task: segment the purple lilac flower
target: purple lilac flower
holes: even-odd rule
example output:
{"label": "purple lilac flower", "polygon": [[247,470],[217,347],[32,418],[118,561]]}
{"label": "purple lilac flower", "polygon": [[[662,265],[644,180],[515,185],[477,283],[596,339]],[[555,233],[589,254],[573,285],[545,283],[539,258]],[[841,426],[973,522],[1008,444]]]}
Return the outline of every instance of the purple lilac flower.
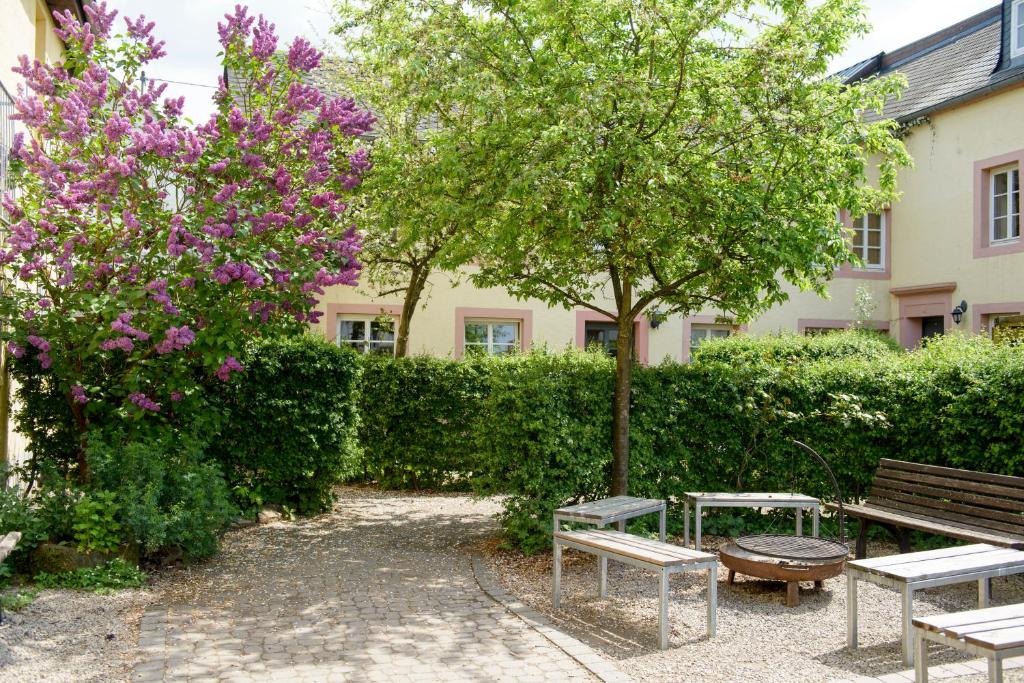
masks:
{"label": "purple lilac flower", "polygon": [[242,372],[245,368],[232,356],[228,356],[222,365],[218,369],[215,374],[217,378],[224,382],[230,381],[231,372]]}
{"label": "purple lilac flower", "polygon": [[82,404],[87,403],[89,399],[85,392],[84,386],[76,384],[71,387],[71,395],[74,402]]}
{"label": "purple lilac flower", "polygon": [[154,347],[160,355],[183,349],[195,340],[195,334],[187,325],[180,327],[169,327],[165,334],[165,338]]}
{"label": "purple lilac flower", "polygon": [[159,412],[161,409],[161,405],[150,398],[145,394],[141,392],[132,392],[128,397],[131,402],[144,410],[147,410],[153,412]]}
{"label": "purple lilac flower", "polygon": [[7,349],[14,357],[18,358],[22,358],[25,353],[25,348],[12,341],[7,343]]}
{"label": "purple lilac flower", "polygon": [[319,66],[323,54],[317,50],[307,41],[301,37],[297,37],[292,43],[289,49],[287,59],[289,68],[295,71],[309,72]]}

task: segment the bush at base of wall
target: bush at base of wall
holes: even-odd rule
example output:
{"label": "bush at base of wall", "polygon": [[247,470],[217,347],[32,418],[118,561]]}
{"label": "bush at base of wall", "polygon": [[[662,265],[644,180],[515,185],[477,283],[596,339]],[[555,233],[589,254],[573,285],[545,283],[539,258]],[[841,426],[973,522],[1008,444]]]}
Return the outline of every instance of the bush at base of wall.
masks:
{"label": "bush at base of wall", "polygon": [[[848,500],[865,496],[879,458],[888,457],[1007,474],[1024,475],[1024,347],[998,347],[983,339],[945,338],[909,355],[876,340],[847,333],[827,340],[782,337],[783,351],[771,351],[772,340],[738,340],[720,342],[690,365],[666,364],[637,370],[634,377],[631,441],[631,494],[679,500],[691,490],[794,490],[831,499],[831,485],[819,466],[792,447],[793,437],[808,442],[828,459]],[[608,494],[613,363],[602,355],[569,352],[461,362],[440,360],[370,361],[389,383],[364,388],[361,404],[365,470],[435,472],[470,481],[478,493],[506,493],[501,521],[508,542],[528,553],[548,547],[552,510],[559,505]],[[397,409],[391,401],[396,393],[411,410]],[[392,486],[412,485],[400,476],[385,481]],[[729,342],[741,351],[730,361]],[[672,523],[678,525],[681,510],[674,509]],[[401,444],[422,444],[413,450]]]}
{"label": "bush at base of wall", "polygon": [[246,370],[239,378],[219,388],[227,415],[219,437],[211,443],[210,454],[222,463],[228,480],[249,499],[287,505],[304,514],[328,509],[332,501],[332,487],[343,478],[352,475],[358,458],[357,430],[358,426],[357,396],[361,364],[352,350],[340,348],[311,334],[302,337],[262,340],[250,344],[243,361]]}

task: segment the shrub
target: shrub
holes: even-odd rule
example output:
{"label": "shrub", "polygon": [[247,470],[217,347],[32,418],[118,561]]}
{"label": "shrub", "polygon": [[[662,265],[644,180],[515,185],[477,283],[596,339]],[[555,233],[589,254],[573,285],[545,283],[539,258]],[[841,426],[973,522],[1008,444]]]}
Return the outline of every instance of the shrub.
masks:
{"label": "shrub", "polygon": [[725,338],[709,340],[698,348],[694,354],[693,362],[722,362],[727,364],[748,366],[762,363],[779,364],[810,361],[829,358],[876,358],[904,352],[898,343],[888,335],[869,330],[850,330],[850,331],[808,336],[787,332],[772,335],[754,336],[742,334]]}
{"label": "shrub", "polygon": [[146,583],[146,575],[137,567],[120,558],[116,558],[103,565],[90,568],[80,568],[73,571],[54,574],[45,572],[38,573],[33,580],[37,588],[44,589],[59,588],[106,593],[119,589],[138,588]]}
{"label": "shrub", "polygon": [[[914,353],[894,352],[890,343],[864,333],[847,333],[806,340],[784,337],[737,341],[738,359],[719,359],[720,346],[690,365],[668,364],[636,369],[632,396],[630,487],[633,495],[681,500],[684,492],[704,490],[795,490],[831,500],[835,493],[821,466],[793,446],[794,437],[811,445],[828,460],[848,501],[866,496],[880,457],[889,457],[997,473],[1024,475],[1024,347],[997,346],[984,339],[943,338]],[[393,371],[380,359],[372,372],[389,379],[387,392],[402,391],[402,405],[415,405],[417,396],[464,392],[468,398],[448,422],[445,412],[452,405],[439,398],[424,401],[409,421],[393,406],[384,417],[373,414],[379,405],[392,406],[390,398],[362,403],[367,425],[385,424],[406,443],[416,443],[422,427],[424,444],[461,444],[457,459],[422,447],[408,471],[445,470],[446,476],[471,480],[478,494],[504,494],[501,522],[508,542],[530,553],[548,546],[552,510],[560,505],[607,495],[609,480],[613,366],[605,356],[573,351],[557,355],[539,353],[466,362],[425,361],[415,370]],[[405,449],[386,449],[386,465],[374,465],[380,449],[366,449],[367,466],[402,471]],[[670,530],[681,526],[680,508],[670,510]],[[442,389],[433,386],[430,369],[440,367]]]}
{"label": "shrub", "polygon": [[144,439],[126,439],[123,433],[91,436],[88,457],[96,485],[106,490],[119,509],[118,520],[127,538],[138,544],[143,554],[152,555],[177,549],[187,561],[207,558],[216,552],[220,533],[238,514],[219,466],[206,460],[201,443],[191,436],[166,431]]}
{"label": "shrub", "polygon": [[458,361],[421,356],[394,359],[378,356],[364,356],[362,360],[359,439],[362,450],[360,468],[362,476],[389,488],[435,488],[463,484],[473,469],[474,445],[470,425],[484,394],[485,375],[491,366],[478,360]]}
{"label": "shrub", "polygon": [[116,551],[121,542],[121,526],[116,517],[119,507],[115,500],[115,495],[109,491],[98,491],[85,495],[74,507],[74,537],[79,551],[109,553]]}
{"label": "shrub", "polygon": [[354,472],[358,458],[358,414],[356,401],[360,371],[358,357],[351,349],[343,349],[312,335],[261,340],[250,344],[244,356],[244,379],[219,387],[219,395],[227,415],[218,438],[211,445],[211,453],[222,465],[231,485],[256,490],[263,501],[290,506],[302,513],[317,512],[331,507],[333,485]]}
{"label": "shrub", "polygon": [[[0,538],[13,531],[21,532],[22,537],[17,546],[7,559],[3,567],[11,565],[21,568],[30,552],[40,543],[46,540],[47,534],[45,524],[30,500],[14,487],[6,488],[0,487]],[[5,473],[0,470],[0,476],[6,480]]]}

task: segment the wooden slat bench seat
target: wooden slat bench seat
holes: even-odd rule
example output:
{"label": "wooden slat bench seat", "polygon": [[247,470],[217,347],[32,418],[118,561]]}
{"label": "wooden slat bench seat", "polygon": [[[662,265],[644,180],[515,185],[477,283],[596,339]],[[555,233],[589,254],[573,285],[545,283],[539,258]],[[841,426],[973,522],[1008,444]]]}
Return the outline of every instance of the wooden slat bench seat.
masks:
{"label": "wooden slat bench seat", "polygon": [[692,550],[618,531],[599,529],[573,531],[556,530],[553,535],[554,556],[553,561],[553,604],[556,609],[560,607],[561,592],[562,546],[568,547],[596,555],[600,558],[611,559],[660,572],[659,647],[665,650],[668,646],[668,614],[669,576],[674,573],[708,569],[707,628],[709,637],[714,637],[716,629],[717,587],[717,557],[713,554]]}
{"label": "wooden slat bench seat", "polygon": [[928,683],[928,663],[927,641],[933,641],[988,658],[989,679],[991,683],[1001,683],[1003,679],[1003,659],[1024,653],[1024,604],[1004,606],[922,618],[913,620],[916,653],[915,680],[919,683]]}
{"label": "wooden slat bench seat", "polygon": [[876,472],[869,496],[863,505],[844,505],[846,515],[858,518],[860,525],[856,547],[856,558],[865,557],[868,528],[874,523],[890,531],[899,543],[901,552],[910,552],[909,534],[912,529],[957,539],[1024,550],[1024,477],[993,474],[887,459],[882,459]]}

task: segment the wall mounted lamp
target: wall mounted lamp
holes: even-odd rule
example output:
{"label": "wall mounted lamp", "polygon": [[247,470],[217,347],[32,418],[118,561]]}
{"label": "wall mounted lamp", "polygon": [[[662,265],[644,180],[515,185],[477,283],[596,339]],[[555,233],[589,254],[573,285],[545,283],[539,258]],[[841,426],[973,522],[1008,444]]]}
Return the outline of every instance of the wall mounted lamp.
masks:
{"label": "wall mounted lamp", "polygon": [[955,324],[959,325],[961,322],[964,314],[968,310],[968,305],[966,301],[962,300],[960,304],[953,309],[951,313],[952,318]]}

